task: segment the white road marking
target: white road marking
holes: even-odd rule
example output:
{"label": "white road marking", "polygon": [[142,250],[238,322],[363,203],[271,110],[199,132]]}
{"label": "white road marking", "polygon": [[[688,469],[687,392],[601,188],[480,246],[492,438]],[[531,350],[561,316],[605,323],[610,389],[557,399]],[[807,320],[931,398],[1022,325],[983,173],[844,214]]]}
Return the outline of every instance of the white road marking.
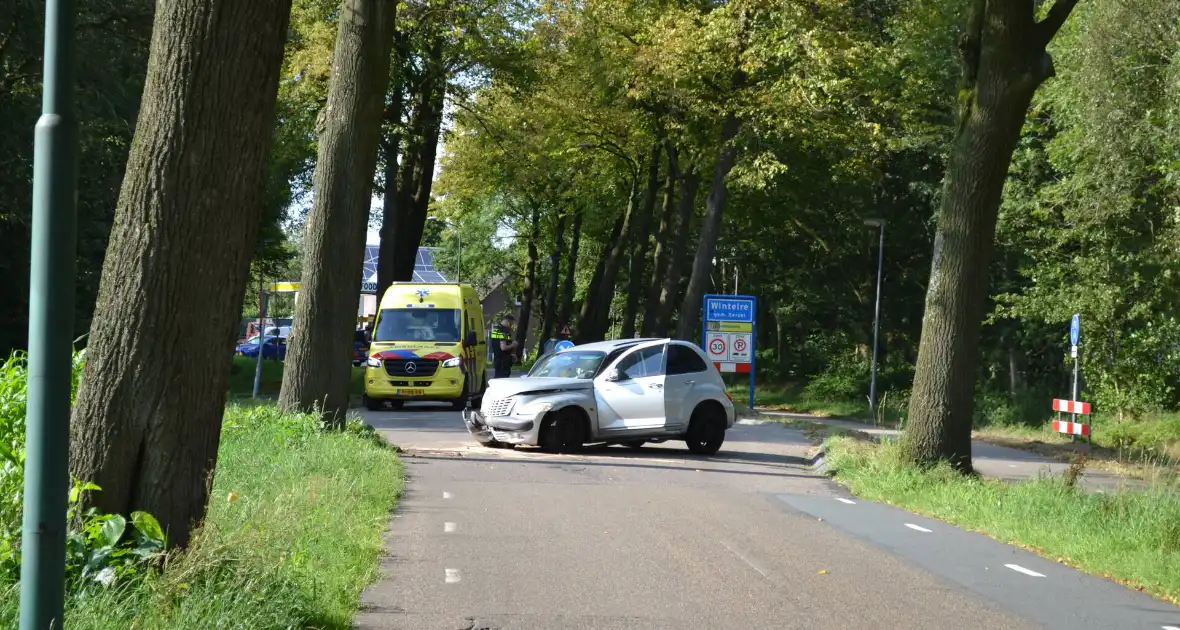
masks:
{"label": "white road marking", "polygon": [[449,533],[453,532],[457,529],[457,524],[453,522],[444,522],[444,532]]}
{"label": "white road marking", "polygon": [[460,580],[460,574],[458,569],[447,568],[445,571],[445,582],[449,584],[450,583],[458,583]]}
{"label": "white road marking", "polygon": [[1006,564],[1004,566],[1015,571],[1034,577],[1045,577],[1045,575],[1039,573],[1025,568],[1015,564]]}
{"label": "white road marking", "polygon": [[853,505],[855,505],[855,502],[851,500],[845,498],[837,497],[836,500],[846,504]]}
{"label": "white road marking", "polygon": [[769,579],[769,574],[738,551],[730,544],[722,540],[720,543],[736,557],[741,560],[751,568],[760,574],[764,579]]}
{"label": "white road marking", "polygon": [[907,523],[906,522],[905,526],[916,531],[927,533],[932,533],[932,530],[913,524]]}
{"label": "white road marking", "polygon": [[449,499],[453,497],[452,493],[443,491],[443,498],[445,499]]}
{"label": "white road marking", "polygon": [[1162,626],[1162,630],[1180,630],[1180,627],[1174,626],[1169,626],[1171,625],[1167,626]]}

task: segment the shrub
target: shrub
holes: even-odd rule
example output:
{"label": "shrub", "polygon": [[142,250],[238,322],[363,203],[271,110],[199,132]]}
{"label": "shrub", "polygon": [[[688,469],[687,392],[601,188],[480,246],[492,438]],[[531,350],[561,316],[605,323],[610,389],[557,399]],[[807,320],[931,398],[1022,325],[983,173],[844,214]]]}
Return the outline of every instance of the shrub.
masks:
{"label": "shrub", "polygon": [[[95,484],[75,481],[72,488],[63,488],[69,495],[68,521],[73,526],[67,534],[66,563],[67,582],[71,590],[80,590],[96,584],[106,585],[138,578],[163,555],[166,541],[162,529],[154,517],[144,512],[133,512],[130,525],[123,516],[97,513],[93,508],[79,515],[83,493],[102,490]],[[28,367],[26,354],[14,353],[0,368],[0,586],[19,580],[26,427]],[[71,402],[76,394],[85,361],[84,350],[73,354]]]}

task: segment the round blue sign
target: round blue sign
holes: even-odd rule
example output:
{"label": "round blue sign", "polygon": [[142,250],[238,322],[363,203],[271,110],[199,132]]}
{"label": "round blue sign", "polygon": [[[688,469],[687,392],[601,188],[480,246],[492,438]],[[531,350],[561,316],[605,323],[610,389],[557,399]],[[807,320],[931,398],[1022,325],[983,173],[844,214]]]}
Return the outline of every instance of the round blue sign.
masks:
{"label": "round blue sign", "polygon": [[1080,315],[1075,313],[1072,318],[1070,330],[1070,339],[1071,345],[1078,345],[1080,338]]}
{"label": "round blue sign", "polygon": [[566,350],[574,347],[574,343],[568,340],[562,340],[555,343],[554,350],[558,352]]}

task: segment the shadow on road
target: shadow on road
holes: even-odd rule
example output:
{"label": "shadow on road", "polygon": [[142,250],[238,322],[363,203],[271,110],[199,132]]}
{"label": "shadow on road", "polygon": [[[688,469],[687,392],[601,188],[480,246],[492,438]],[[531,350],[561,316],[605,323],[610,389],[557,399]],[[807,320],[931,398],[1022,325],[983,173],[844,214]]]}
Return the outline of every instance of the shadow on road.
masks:
{"label": "shadow on road", "polygon": [[[748,475],[774,477],[815,478],[814,474],[804,471],[788,471],[783,465],[776,466],[738,461],[727,462],[722,460],[709,458],[693,459],[685,459],[688,464],[698,462],[706,466],[660,465],[652,463],[642,463],[642,459],[613,459],[609,461],[600,461],[581,459],[538,459],[464,456],[457,458],[450,454],[421,451],[406,453],[407,460],[416,459],[422,461],[440,460],[453,461],[457,460],[504,465],[517,463],[529,465],[562,466],[611,467],[692,472],[696,471],[737,475]],[[778,471],[748,470],[720,468],[706,465],[715,463],[732,463],[772,468]]]}

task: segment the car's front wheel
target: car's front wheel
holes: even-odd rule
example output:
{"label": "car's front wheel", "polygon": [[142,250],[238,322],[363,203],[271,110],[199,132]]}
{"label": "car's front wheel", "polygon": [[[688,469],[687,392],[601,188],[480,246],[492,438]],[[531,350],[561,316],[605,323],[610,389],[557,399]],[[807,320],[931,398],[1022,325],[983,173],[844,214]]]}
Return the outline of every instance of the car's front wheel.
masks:
{"label": "car's front wheel", "polygon": [[561,453],[573,453],[579,451],[586,439],[586,427],[580,415],[573,409],[563,409],[546,415],[542,421],[540,440],[540,446],[547,451]]}
{"label": "car's front wheel", "polygon": [[727,420],[724,410],[714,404],[706,404],[698,407],[692,415],[685,441],[689,450],[694,454],[705,455],[712,455],[717,453],[724,442]]}
{"label": "car's front wheel", "polygon": [[367,394],[363,396],[363,401],[365,408],[371,411],[377,411],[381,410],[383,401],[369,397]]}

